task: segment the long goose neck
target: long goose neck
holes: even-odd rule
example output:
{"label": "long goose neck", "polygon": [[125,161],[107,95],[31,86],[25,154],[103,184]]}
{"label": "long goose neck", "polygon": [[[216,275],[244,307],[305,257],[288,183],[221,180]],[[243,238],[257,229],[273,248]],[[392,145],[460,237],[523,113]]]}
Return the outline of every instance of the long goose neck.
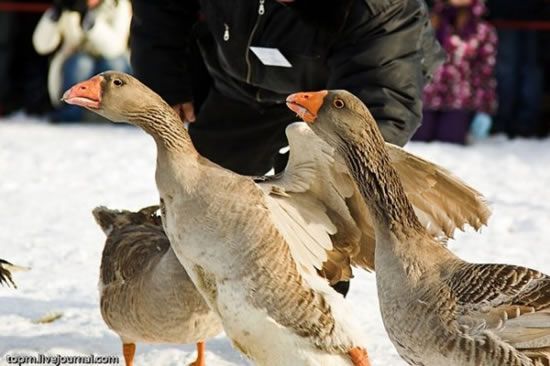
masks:
{"label": "long goose neck", "polygon": [[385,149],[385,144],[379,132],[374,130],[376,126],[369,126],[371,130],[365,130],[355,135],[350,143],[344,146],[348,166],[358,185],[361,194],[373,216],[376,223],[384,227],[388,227],[391,232],[399,237],[403,234],[409,234],[413,232],[422,233],[424,229],[417,217],[411,204],[405,194],[401,181],[391,163],[390,158]]}
{"label": "long goose neck", "polygon": [[156,178],[157,186],[161,192],[167,192],[173,190],[177,186],[189,193],[195,191],[200,175],[198,167],[198,161],[199,155],[193,145],[189,134],[183,123],[179,117],[168,104],[161,100],[159,103],[152,103],[133,116],[133,123],[139,126],[154,138],[157,148],[157,161]]}
{"label": "long goose neck", "polygon": [[159,149],[169,154],[173,154],[178,155],[183,154],[195,156],[198,154],[193,145],[190,137],[183,123],[176,113],[166,103],[162,102],[162,104],[156,105],[150,105],[131,116],[133,123],[139,125],[142,129],[153,137]]}

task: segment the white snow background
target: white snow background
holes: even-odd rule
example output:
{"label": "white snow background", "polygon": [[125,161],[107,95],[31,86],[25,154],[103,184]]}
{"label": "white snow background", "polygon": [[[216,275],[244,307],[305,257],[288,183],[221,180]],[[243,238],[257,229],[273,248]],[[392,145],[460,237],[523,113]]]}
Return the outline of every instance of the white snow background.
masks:
{"label": "white snow background", "polygon": [[[7,365],[4,354],[47,352],[66,355],[84,354],[121,355],[121,345],[117,336],[105,326],[99,312],[97,287],[100,258],[104,242],[104,235],[92,218],[91,211],[95,206],[105,205],[111,208],[136,210],[158,202],[154,181],[155,151],[153,140],[137,128],[106,125],[53,125],[18,116],[0,122],[0,257],[18,264],[32,267],[32,271],[14,274],[19,289],[0,287],[0,365]],[[501,138],[492,139],[467,147],[436,143],[429,144],[409,143],[407,149],[447,168],[485,194],[493,209],[493,215],[488,226],[479,234],[470,232],[457,235],[456,240],[450,242],[450,248],[464,259],[479,262],[502,262],[528,266],[550,274],[550,140],[508,140]],[[353,304],[357,321],[366,332],[370,355],[374,366],[403,365],[385,334],[379,313],[373,275],[356,271],[348,301]],[[195,359],[195,345],[137,345],[136,365],[185,365]],[[221,335],[207,343],[207,366],[245,365],[249,364],[231,346],[227,338]],[[36,324],[31,321],[53,312],[61,312],[63,316],[51,324]]]}

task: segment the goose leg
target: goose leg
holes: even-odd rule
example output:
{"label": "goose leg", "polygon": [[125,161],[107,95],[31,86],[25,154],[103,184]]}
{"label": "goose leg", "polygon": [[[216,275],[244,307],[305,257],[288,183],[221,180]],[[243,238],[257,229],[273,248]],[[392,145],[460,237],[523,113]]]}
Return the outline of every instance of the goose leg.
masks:
{"label": "goose leg", "polygon": [[356,347],[352,349],[351,349],[348,353],[354,366],[371,366],[368,356],[368,354],[366,350]]}
{"label": "goose leg", "polygon": [[135,353],[136,347],[135,343],[124,343],[123,346],[123,354],[125,361],[125,365],[128,366],[133,366],[133,362]]}
{"label": "goose leg", "polygon": [[192,363],[188,366],[205,366],[205,345],[204,341],[201,341],[197,343],[197,359]]}

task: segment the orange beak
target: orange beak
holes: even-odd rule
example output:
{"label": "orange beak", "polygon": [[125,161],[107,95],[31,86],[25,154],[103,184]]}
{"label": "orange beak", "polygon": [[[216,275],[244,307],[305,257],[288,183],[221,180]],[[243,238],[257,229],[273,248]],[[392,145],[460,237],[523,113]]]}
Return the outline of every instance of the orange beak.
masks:
{"label": "orange beak", "polygon": [[317,117],[318,112],[323,104],[324,98],[328,93],[325,89],[324,91],[312,92],[303,92],[291,94],[286,100],[287,107],[298,114],[297,115],[305,121],[309,123],[313,123]]}
{"label": "orange beak", "polygon": [[72,87],[63,94],[62,101],[66,102],[66,103],[92,109],[99,109],[101,100],[101,82],[103,81],[103,77],[98,75],[93,77],[90,79],[77,84]]}

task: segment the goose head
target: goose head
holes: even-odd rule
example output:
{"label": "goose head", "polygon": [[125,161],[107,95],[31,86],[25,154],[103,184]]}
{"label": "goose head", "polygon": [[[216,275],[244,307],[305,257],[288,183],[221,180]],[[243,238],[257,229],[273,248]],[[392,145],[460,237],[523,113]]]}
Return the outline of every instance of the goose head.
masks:
{"label": "goose head", "polygon": [[403,227],[421,232],[423,228],[415,214],[413,209],[404,192],[403,186],[386,150],[384,140],[375,120],[361,100],[349,92],[342,90],[295,93],[287,97],[287,104],[289,108],[297,113],[305,122],[309,123],[314,132],[328,143],[335,147],[343,157],[367,205],[377,220],[392,228]]}
{"label": "goose head", "polygon": [[326,141],[337,147],[342,148],[348,146],[351,142],[358,141],[366,137],[373,138],[383,145],[383,140],[374,119],[367,108],[361,100],[348,91],[342,90],[324,90],[315,92],[302,92],[293,94],[288,97],[286,101],[288,106],[292,111],[296,112],[299,117],[309,124],[314,131]]}
{"label": "goose head", "polygon": [[158,226],[162,225],[160,217],[157,213],[159,209],[159,206],[152,206],[146,207],[136,212],[125,210],[114,210],[103,206],[99,206],[94,209],[92,213],[98,225],[99,225],[106,235],[109,235],[113,230],[122,228],[131,225],[140,225],[149,224]]}
{"label": "goose head", "polygon": [[148,88],[135,78],[122,72],[109,71],[97,75],[85,81],[76,84],[64,93],[62,100],[66,103],[83,107],[108,119],[114,122],[125,122],[135,124],[140,124],[139,117],[153,107],[163,106],[168,107],[164,101],[155,93]]}

